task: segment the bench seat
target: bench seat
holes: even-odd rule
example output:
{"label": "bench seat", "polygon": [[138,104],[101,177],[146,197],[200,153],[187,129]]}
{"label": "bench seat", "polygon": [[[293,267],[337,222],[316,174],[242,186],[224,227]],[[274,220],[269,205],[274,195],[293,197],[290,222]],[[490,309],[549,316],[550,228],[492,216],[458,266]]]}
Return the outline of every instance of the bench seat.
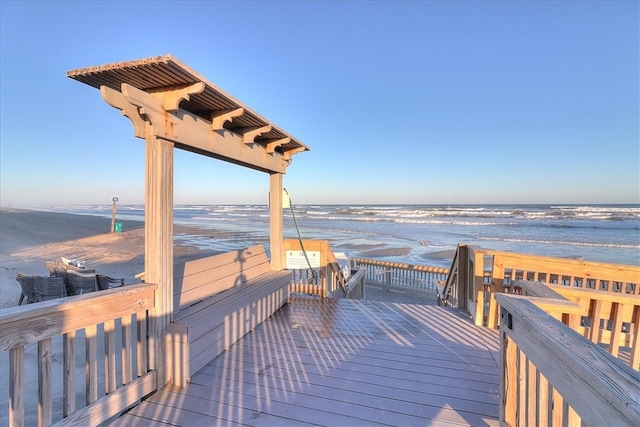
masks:
{"label": "bench seat", "polygon": [[174,282],[174,318],[168,329],[173,361],[173,383],[182,387],[186,386],[192,375],[246,334],[254,329],[263,321],[288,302],[291,277],[290,271],[271,271],[264,249],[261,244],[244,250],[230,252],[185,263],[174,268],[178,273]]}

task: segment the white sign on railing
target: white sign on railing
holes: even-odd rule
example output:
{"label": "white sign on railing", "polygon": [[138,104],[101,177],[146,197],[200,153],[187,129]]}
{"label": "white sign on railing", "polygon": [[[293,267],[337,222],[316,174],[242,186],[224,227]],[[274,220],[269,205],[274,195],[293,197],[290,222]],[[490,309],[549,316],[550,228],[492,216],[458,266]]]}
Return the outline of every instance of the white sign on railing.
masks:
{"label": "white sign on railing", "polygon": [[313,269],[320,268],[320,251],[306,251],[307,257],[305,257],[305,253],[302,251],[291,250],[287,250],[285,254],[285,268],[290,270],[301,269],[307,269],[311,267]]}

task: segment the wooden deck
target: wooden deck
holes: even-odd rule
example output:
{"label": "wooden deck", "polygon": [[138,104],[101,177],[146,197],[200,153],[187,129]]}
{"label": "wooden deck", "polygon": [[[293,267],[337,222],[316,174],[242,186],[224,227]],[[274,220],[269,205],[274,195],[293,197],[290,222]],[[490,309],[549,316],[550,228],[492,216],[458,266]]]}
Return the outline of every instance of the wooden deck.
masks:
{"label": "wooden deck", "polygon": [[307,425],[498,425],[499,399],[499,346],[496,332],[473,325],[466,314],[460,311],[431,305],[292,297],[290,303],[194,375],[187,388],[166,387],[110,424],[114,426],[148,426],[171,425],[187,426],[240,425],[256,426]]}

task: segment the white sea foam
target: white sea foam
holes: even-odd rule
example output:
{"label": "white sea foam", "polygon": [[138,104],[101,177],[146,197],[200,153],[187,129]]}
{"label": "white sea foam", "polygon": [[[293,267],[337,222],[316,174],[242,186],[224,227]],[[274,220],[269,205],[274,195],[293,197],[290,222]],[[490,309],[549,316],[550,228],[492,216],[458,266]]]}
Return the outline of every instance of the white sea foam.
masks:
{"label": "white sea foam", "polygon": [[[636,205],[557,205],[314,205],[292,206],[302,238],[328,239],[335,251],[354,246],[353,242],[363,238],[378,242],[386,248],[413,248],[407,256],[389,259],[395,261],[425,262],[430,261],[446,264],[447,260],[430,259],[429,253],[454,250],[458,243],[474,244],[492,249],[555,256],[583,256],[589,260],[640,265],[640,206]],[[202,243],[214,249],[239,245],[233,236],[249,232],[255,239],[268,241],[269,223],[269,208],[264,205],[217,205],[194,204],[175,206],[174,222],[214,229],[221,232],[220,238],[207,237]],[[48,210],[104,216],[111,216],[111,205],[83,205],[79,206],[57,206]],[[118,218],[144,220],[144,205],[118,205]],[[283,213],[285,238],[298,238],[290,209],[284,209]],[[353,256],[358,256],[357,249],[348,251]]]}

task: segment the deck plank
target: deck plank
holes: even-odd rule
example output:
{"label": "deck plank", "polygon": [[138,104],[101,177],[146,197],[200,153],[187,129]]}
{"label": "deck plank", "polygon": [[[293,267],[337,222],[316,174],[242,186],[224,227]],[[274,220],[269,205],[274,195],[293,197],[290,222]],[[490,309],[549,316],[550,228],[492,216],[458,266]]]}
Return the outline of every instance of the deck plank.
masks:
{"label": "deck plank", "polygon": [[293,297],[290,303],[194,375],[187,388],[167,387],[153,395],[111,425],[248,425],[498,425],[498,394],[497,337],[477,327],[460,311],[440,307],[401,303],[320,299]]}

